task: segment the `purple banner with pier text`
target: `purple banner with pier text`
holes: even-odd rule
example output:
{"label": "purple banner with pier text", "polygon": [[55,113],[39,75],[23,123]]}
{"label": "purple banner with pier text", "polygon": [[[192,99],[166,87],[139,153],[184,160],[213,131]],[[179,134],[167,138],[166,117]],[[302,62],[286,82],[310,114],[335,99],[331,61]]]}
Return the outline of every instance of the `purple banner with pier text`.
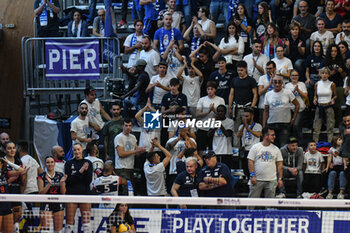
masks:
{"label": "purple banner with pier text", "polygon": [[83,80],[98,79],[100,78],[99,67],[99,41],[94,39],[84,39],[80,40],[47,40],[45,43],[46,67],[46,80]]}

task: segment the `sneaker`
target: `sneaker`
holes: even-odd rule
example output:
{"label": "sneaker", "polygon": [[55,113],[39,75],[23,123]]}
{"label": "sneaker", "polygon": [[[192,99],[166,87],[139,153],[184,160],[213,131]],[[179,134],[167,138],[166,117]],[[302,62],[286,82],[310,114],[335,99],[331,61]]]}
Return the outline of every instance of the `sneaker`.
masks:
{"label": "sneaker", "polygon": [[126,21],[122,19],[121,19],[118,25],[118,28],[123,29],[127,28],[127,26],[128,26]]}
{"label": "sneaker", "polygon": [[280,194],[276,195],[276,198],[286,198],[286,195],[283,193],[278,193]]}
{"label": "sneaker", "polygon": [[328,190],[323,187],[322,187],[320,192],[319,193],[320,196],[324,195]]}
{"label": "sneaker", "polygon": [[333,199],[333,194],[332,193],[328,193],[328,196],[327,194],[326,199]]}
{"label": "sneaker", "polygon": [[337,196],[337,199],[344,199],[344,194],[343,193],[339,193]]}
{"label": "sneaker", "polygon": [[298,199],[303,199],[303,196],[302,195],[298,195],[297,198]]}

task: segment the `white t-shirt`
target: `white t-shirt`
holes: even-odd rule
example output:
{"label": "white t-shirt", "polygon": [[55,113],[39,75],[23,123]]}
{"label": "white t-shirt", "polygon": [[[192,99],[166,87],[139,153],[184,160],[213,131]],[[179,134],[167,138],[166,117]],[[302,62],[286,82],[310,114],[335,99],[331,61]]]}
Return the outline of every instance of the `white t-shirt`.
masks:
{"label": "white t-shirt", "polygon": [[[350,95],[349,93],[346,97],[346,105],[350,106]],[[347,79],[350,77],[346,77],[345,79],[343,88],[345,89],[347,85]]]}
{"label": "white t-shirt", "polygon": [[[225,136],[220,128],[218,128],[217,130],[216,128],[213,138],[213,143],[212,141],[213,151],[217,154],[232,154],[232,137],[227,137]],[[227,118],[221,122],[223,127],[227,130],[229,130],[233,131],[233,127],[234,123],[232,119],[228,118]]]}
{"label": "white t-shirt", "polygon": [[166,190],[165,181],[165,168],[163,163],[162,162],[156,165],[155,164],[151,164],[147,159],[144,165],[144,171],[146,180],[147,192],[148,196],[157,196],[161,195],[163,196],[167,194]]}
{"label": "white t-shirt", "polygon": [[175,52],[174,50],[170,50],[167,58],[168,66],[167,72],[167,76],[171,77],[172,78],[176,78],[179,71],[180,71],[183,64],[180,61],[175,54]]}
{"label": "white t-shirt", "polygon": [[199,78],[199,76],[191,77],[188,75],[183,75],[183,88],[182,93],[186,95],[189,108],[190,107],[196,107],[199,99],[200,99],[200,94],[201,82]]}
{"label": "white t-shirt", "polygon": [[[75,132],[77,136],[77,137],[87,139],[88,134],[90,133],[89,126],[89,122],[88,117],[85,117],[85,120],[82,120],[78,117],[74,119],[71,124],[71,132]],[[84,150],[85,149],[86,149],[87,142],[82,142],[77,139],[75,141],[74,139],[72,144],[77,143],[81,143]]]}
{"label": "white t-shirt", "polygon": [[[340,155],[339,157],[339,152],[336,148],[332,147],[331,147],[328,152],[328,153],[332,155],[332,162],[334,166],[339,166],[344,164],[343,158]],[[335,155],[335,152],[338,152],[338,155]]]}
{"label": "white t-shirt", "polygon": [[259,54],[259,56],[253,56],[252,52],[251,54],[246,55],[243,59],[247,64],[247,69],[248,75],[254,78],[257,82],[258,84],[259,79],[262,74],[259,71],[254,65],[253,58],[254,58],[258,66],[262,67],[265,71],[266,67],[266,64],[269,60],[267,56],[264,54]]}
{"label": "white t-shirt", "polygon": [[225,55],[224,56],[226,60],[227,63],[230,64],[232,63],[232,60],[237,61],[238,61],[242,60],[245,44],[244,46],[244,41],[242,37],[239,37],[238,42],[234,36],[230,36],[228,42],[229,43],[225,43],[225,38],[222,38],[222,39],[218,47],[221,49],[229,49],[238,48],[238,54],[236,55],[229,54]]}
{"label": "white t-shirt", "polygon": [[115,168],[118,169],[134,169],[134,164],[135,154],[126,157],[120,158],[116,149],[118,145],[119,146],[123,147],[125,152],[135,150],[135,147],[137,143],[137,139],[134,135],[130,134],[127,136],[122,132],[116,136],[114,140],[115,152]]}
{"label": "white t-shirt", "polygon": [[[279,59],[276,57],[271,60],[274,61],[276,65],[276,73],[285,74],[287,74],[289,70],[292,70],[293,68],[293,66],[291,60],[289,58],[285,57],[281,59]],[[286,83],[290,80],[283,78],[283,82]]]}
{"label": "white t-shirt", "polygon": [[278,92],[272,91],[266,93],[265,98],[264,104],[269,106],[269,116],[267,122],[268,124],[277,123],[289,123],[291,119],[291,104],[292,102],[295,98],[294,94],[290,91],[286,89],[282,88],[282,90]]}
{"label": "white t-shirt", "polygon": [[207,20],[203,22],[202,20],[198,20],[198,22],[201,26],[203,31],[206,33],[211,33],[211,26],[210,28],[211,23],[214,23],[215,24],[212,20],[208,19]]}
{"label": "white t-shirt", "polygon": [[334,37],[333,33],[327,30],[324,34],[321,34],[317,31],[313,32],[310,37],[310,40],[315,41],[320,41],[323,47],[324,53],[325,56],[328,47],[330,43],[330,39],[333,39]]}
{"label": "white t-shirt", "polygon": [[[159,140],[161,138],[160,131],[161,133],[160,129],[152,129],[148,130],[142,127],[141,126],[141,131],[139,141],[139,147],[145,147],[146,151],[149,151],[152,145],[151,146],[152,139],[156,138],[156,136]],[[155,147],[153,151],[158,151],[161,150],[157,147]]]}
{"label": "white t-shirt", "polygon": [[96,98],[92,103],[90,103],[85,99],[80,103],[86,103],[88,106],[88,110],[87,117],[89,118],[89,122],[93,123],[97,125],[102,129],[104,125],[100,111],[101,105],[100,101]]}
{"label": "white t-shirt", "polygon": [[[208,112],[211,104],[214,104],[214,108],[216,108],[220,105],[225,105],[225,103],[224,99],[218,96],[213,97],[215,98],[210,98],[207,96],[203,96],[205,97],[200,98],[197,105],[197,111],[200,110],[201,110],[204,112]],[[209,114],[198,120],[204,121],[208,120],[210,118],[215,118],[215,114],[211,111]],[[204,126],[199,129],[206,131],[209,131],[210,128],[208,127],[204,127]]]}
{"label": "white t-shirt", "polygon": [[[162,99],[165,94],[169,92],[159,87],[155,86],[153,90],[153,104],[161,104]],[[151,77],[150,85],[151,84],[155,84],[158,82],[164,86],[169,87],[170,85],[170,83],[171,77],[167,75],[166,76],[162,78],[158,75]]]}
{"label": "white t-shirt", "polygon": [[[140,57],[141,49],[138,49],[134,51],[129,55],[129,58],[127,66],[129,68],[133,67],[136,63],[136,62],[139,58]],[[133,34],[128,35],[124,42],[124,47],[132,47],[131,45],[132,39],[135,33],[131,33]],[[135,34],[136,42],[141,42],[142,40],[143,35],[137,36]]]}
{"label": "white t-shirt", "polygon": [[145,70],[148,74],[150,78],[151,77],[157,74],[157,72],[155,68],[156,65],[157,67],[160,61],[160,56],[158,52],[157,52],[153,49],[151,49],[151,50],[147,52],[143,50],[141,51],[140,55],[140,59],[144,59],[145,60],[147,64]]}
{"label": "white t-shirt", "polygon": [[305,174],[321,174],[321,166],[324,161],[322,154],[318,151],[317,150],[315,154],[311,154],[309,151],[304,154],[304,163],[306,163],[306,167]]}
{"label": "white t-shirt", "polygon": [[277,169],[276,162],[283,161],[283,160],[280,149],[271,143],[269,146],[264,146],[261,142],[252,146],[250,150],[247,158],[254,161],[254,169],[255,175],[257,180],[264,181],[272,181],[277,179],[276,175],[277,171]]}
{"label": "white t-shirt", "polygon": [[[242,146],[246,149],[244,150],[249,151],[253,145],[254,145],[260,142],[260,138],[255,136],[246,130],[246,128],[244,128],[243,131],[243,133],[241,138]],[[262,131],[262,127],[261,124],[254,122],[256,123],[252,126],[252,130],[255,132],[260,132]],[[245,126],[243,125],[244,124],[240,125],[238,130],[241,130],[242,126],[243,127]],[[249,127],[251,127],[250,125]]]}
{"label": "white t-shirt", "polygon": [[348,44],[349,46],[350,44],[350,35],[348,36],[346,36],[344,32],[341,32],[336,35],[335,43],[338,44],[339,44],[341,40],[340,41],[340,36],[341,34],[344,38],[344,42],[345,40]]}
{"label": "white t-shirt", "polygon": [[23,167],[28,167],[29,169],[27,173],[27,180],[26,187],[24,191],[25,194],[36,192],[38,192],[37,178],[38,174],[38,168],[40,167],[36,160],[28,154],[20,158],[23,164]]}
{"label": "white t-shirt", "polygon": [[55,158],[55,164],[54,171],[56,172],[60,172],[64,174],[65,174],[65,172],[64,165],[65,167],[65,162],[64,160],[60,161],[57,161]]}
{"label": "white t-shirt", "polygon": [[269,82],[268,77],[265,73],[265,75],[262,75],[259,79],[258,83],[258,87],[261,86],[263,86],[263,88],[268,87],[266,86],[270,85],[270,87],[265,94],[261,95],[260,95],[259,99],[258,108],[260,109],[264,109],[265,107],[264,102],[266,93],[272,90],[273,90],[273,86],[271,85],[270,84],[270,80]]}
{"label": "white t-shirt", "polygon": [[[303,99],[297,91],[293,92],[294,95],[298,101],[300,105],[299,110],[299,112],[303,112],[306,107],[305,103]],[[298,82],[298,87],[303,93],[307,93],[307,90],[304,82]],[[296,84],[295,86],[292,82],[290,82],[286,84],[285,89],[287,89],[291,91],[292,92],[295,88]],[[294,110],[295,108],[294,104],[291,104],[291,109]]]}

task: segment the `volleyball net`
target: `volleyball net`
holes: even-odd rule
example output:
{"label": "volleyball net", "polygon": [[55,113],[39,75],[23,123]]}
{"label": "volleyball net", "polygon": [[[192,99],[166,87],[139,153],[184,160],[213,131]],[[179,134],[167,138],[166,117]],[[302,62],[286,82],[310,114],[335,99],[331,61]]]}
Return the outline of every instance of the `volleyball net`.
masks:
{"label": "volleyball net", "polygon": [[[89,232],[97,233],[108,232],[113,225],[117,232],[125,232],[130,226],[121,221],[111,218],[116,211],[115,206],[119,203],[127,203],[130,208],[130,213],[133,218],[135,228],[137,233],[216,233],[266,233],[270,232],[301,233],[341,233],[349,232],[350,226],[350,200],[300,199],[275,199],[233,198],[190,198],[127,196],[83,196],[61,195],[22,195],[0,194],[0,205],[11,202],[33,203],[33,209],[29,211],[24,203],[19,226],[21,232],[54,232],[57,223],[54,217],[57,212],[50,213],[50,208],[40,210],[39,205],[45,203],[50,204],[64,204],[66,210],[62,211],[64,217],[61,230],[56,228],[57,232],[67,232],[72,233]],[[78,208],[74,217],[74,221],[69,231],[66,231],[68,214],[68,204],[88,203],[92,205],[91,210],[80,212]],[[186,205],[187,209],[179,208]]]}

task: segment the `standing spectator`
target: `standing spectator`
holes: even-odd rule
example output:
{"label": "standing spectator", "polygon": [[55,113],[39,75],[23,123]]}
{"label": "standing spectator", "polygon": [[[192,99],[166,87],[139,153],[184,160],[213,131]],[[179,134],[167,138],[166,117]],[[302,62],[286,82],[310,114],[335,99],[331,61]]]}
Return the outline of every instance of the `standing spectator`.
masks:
{"label": "standing spectator", "polygon": [[283,38],[286,37],[286,36],[288,32],[288,24],[290,23],[293,16],[293,9],[294,3],[293,5],[293,0],[274,0],[274,5],[276,9],[276,14],[274,14],[274,17],[276,21],[277,26],[279,31],[279,35]]}
{"label": "standing spectator", "polygon": [[175,41],[174,42],[178,47],[180,51],[184,48],[183,39],[182,35],[179,29],[172,27],[172,25],[173,19],[171,14],[169,13],[168,13],[164,15],[163,23],[164,21],[164,26],[156,31],[154,35],[153,47],[156,50],[162,55],[166,50],[170,44],[173,39]]}
{"label": "standing spectator", "polygon": [[300,13],[293,18],[292,22],[299,25],[301,32],[301,33],[304,37],[305,38],[310,38],[311,33],[315,31],[316,31],[316,17],[308,12],[309,6],[308,1],[304,0],[300,1],[298,6]]}
{"label": "standing spectator", "polygon": [[86,151],[87,156],[84,158],[90,161],[92,165],[92,179],[91,184],[92,184],[94,180],[98,177],[102,175],[103,170],[104,166],[104,163],[102,159],[98,158],[98,149],[97,145],[93,142],[91,142],[87,144]]}
{"label": "standing spectator", "polygon": [[171,115],[175,114],[176,109],[179,107],[187,108],[187,97],[183,93],[179,92],[180,85],[180,81],[176,78],[172,78],[170,81],[170,92],[165,94],[162,98],[161,106],[161,110],[162,114]]}
{"label": "standing spectator", "polygon": [[[74,143],[73,148],[74,158],[66,162],[65,167],[65,175],[67,176],[66,183],[66,194],[83,195],[90,194],[90,184],[92,180],[92,165],[90,161],[83,158],[83,146],[79,143]],[[90,219],[91,215],[91,203],[67,203],[66,208],[66,221],[65,232],[68,233],[73,230],[74,221],[77,208],[79,207],[80,213],[82,217],[82,228],[85,233],[91,231]]]}
{"label": "standing spectator", "polygon": [[328,68],[330,71],[329,81],[333,81],[336,87],[337,99],[335,100],[335,104],[334,109],[336,118],[335,119],[335,124],[338,125],[341,121],[342,112],[341,111],[341,107],[344,101],[344,88],[343,90],[344,83],[344,79],[347,73],[347,68],[346,68],[339,49],[335,44],[331,44],[327,49],[327,50],[324,62],[324,66]]}
{"label": "standing spectator", "polygon": [[10,137],[9,136],[6,132],[2,132],[0,135],[0,157],[3,157],[5,154],[4,150],[5,152],[5,150],[4,146],[6,142],[10,141]]}
{"label": "standing spectator", "polygon": [[349,46],[350,44],[350,19],[345,19],[342,24],[342,32],[338,33],[335,40],[336,44],[338,44],[342,41],[346,41],[348,44]]}
{"label": "standing spectator", "polygon": [[168,63],[168,67],[167,74],[172,77],[176,77],[176,76],[178,72],[181,68],[182,63],[183,65],[184,60],[185,56],[184,58],[180,53],[180,50],[178,46],[178,45],[175,44],[175,40],[171,40],[168,47],[167,47],[165,51],[161,56],[162,60],[167,62]]}
{"label": "standing spectator", "polygon": [[[346,115],[350,114],[350,92],[349,94],[350,88],[350,80],[349,76],[347,77],[346,78],[344,84],[344,93],[346,97],[345,106],[346,104],[346,111],[345,115]],[[350,68],[349,65],[348,68]],[[349,59],[348,60],[349,62]]]}
{"label": "standing spectator", "polygon": [[330,70],[325,67],[320,70],[319,74],[322,79],[315,84],[315,90],[313,102],[317,106],[315,114],[314,125],[313,140],[318,142],[319,138],[320,131],[322,126],[322,123],[325,122],[327,127],[327,134],[328,142],[330,142],[333,136],[333,129],[335,124],[335,120],[333,106],[337,97],[336,86],[333,82],[329,80],[330,74]]}
{"label": "standing spectator", "polygon": [[141,59],[145,60],[147,64],[145,70],[148,74],[150,78],[158,74],[158,65],[160,61],[160,55],[151,47],[152,42],[151,38],[148,36],[144,36],[142,39],[142,50],[140,54],[140,59]]}
{"label": "standing spectator", "polygon": [[279,45],[283,47],[283,42],[279,37],[279,35],[275,24],[273,23],[268,23],[266,29],[264,36],[261,37],[263,52],[270,60],[274,58],[276,58],[277,54],[276,55],[277,50],[277,46]]}
{"label": "standing spectator", "polygon": [[240,1],[241,0],[229,0],[228,2],[227,15],[226,19],[226,23],[230,21],[233,21],[235,16],[237,12],[238,5]]}
{"label": "standing spectator", "polygon": [[340,32],[341,32],[341,24],[342,20],[341,16],[337,13],[335,11],[335,4],[334,0],[327,0],[325,10],[326,8],[326,12],[323,13],[319,16],[325,20],[325,28],[329,31],[333,33],[335,35]]}
{"label": "standing spectator", "polygon": [[41,37],[56,37],[58,36],[59,26],[59,21],[58,14],[61,10],[60,7],[59,0],[35,0],[34,5],[34,11],[36,18],[36,26],[38,30],[38,36]]}
{"label": "standing spectator", "polygon": [[311,89],[313,89],[315,83],[320,80],[319,75],[319,69],[321,69],[324,65],[324,60],[322,43],[319,41],[315,41],[312,46],[311,50],[311,54],[307,57],[305,64],[306,62],[306,71],[305,76],[306,74],[306,79],[305,84]]}
{"label": "standing spectator", "polygon": [[237,27],[241,29],[240,32],[240,36],[243,40],[245,45],[244,48],[244,53],[242,54],[247,55],[250,51],[250,43],[249,36],[251,32],[252,28],[252,24],[251,19],[250,19],[246,8],[244,4],[243,3],[239,3],[235,14],[234,19],[233,19]]}
{"label": "standing spectator", "polygon": [[[285,145],[288,140],[290,132],[290,128],[293,124],[298,114],[299,110],[299,103],[295,97],[292,92],[282,87],[283,84],[281,76],[275,76],[273,79],[273,90],[266,93],[264,103],[265,105],[263,121],[263,127],[267,125],[274,130],[278,139],[275,145],[281,146]],[[291,108],[291,102],[295,107],[293,117],[291,117],[290,106]]]}
{"label": "standing spectator", "polygon": [[272,23],[271,10],[269,9],[269,5],[264,1],[263,1],[258,4],[258,16],[255,25],[254,32],[253,30],[254,39],[258,39],[261,40],[261,39],[264,35],[266,31],[268,23]]}
{"label": "standing spectator", "polygon": [[228,69],[229,69],[233,70],[236,66],[237,62],[242,60],[243,55],[244,51],[244,47],[245,47],[243,38],[239,36],[239,32],[237,28],[237,25],[233,22],[229,22],[226,27],[225,36],[221,41],[219,45],[219,47],[221,50],[222,56],[223,54],[226,61]]}
{"label": "standing spectator", "polygon": [[300,27],[298,24],[292,23],[289,26],[290,32],[287,37],[287,38],[284,42],[284,43],[286,47],[286,56],[290,59],[292,63],[294,68],[298,71],[301,76],[301,81],[305,81],[304,72],[305,74],[305,61],[304,57],[306,49],[306,45],[304,36],[301,33]]}
{"label": "standing spectator", "polygon": [[[214,23],[217,23],[220,15],[223,15],[226,20],[228,16],[227,17],[228,12],[227,10],[229,6],[229,0],[211,0],[210,3],[210,10]],[[227,21],[226,22],[227,24]]]}
{"label": "standing spectator", "polygon": [[142,20],[136,20],[134,24],[135,30],[135,32],[127,36],[127,37],[124,42],[124,53],[129,55],[130,53],[127,67],[129,68],[133,67],[136,63],[136,62],[140,57],[140,55],[142,47],[142,39],[144,35],[142,30],[144,25]]}
{"label": "standing spectator", "polygon": [[240,157],[242,160],[242,165],[244,172],[244,174],[249,178],[248,161],[247,156],[252,146],[260,142],[260,140],[262,128],[261,124],[260,124],[254,120],[254,109],[250,108],[245,108],[242,123],[238,128],[237,137],[241,139],[241,146]]}
{"label": "standing spectator", "polygon": [[[291,137],[286,145],[281,148],[281,152],[283,159],[283,178],[296,178],[297,188],[297,198],[301,198],[302,191],[303,177],[303,171],[304,153],[302,147],[298,147],[298,141],[295,137]],[[280,192],[279,197],[281,198],[285,198],[286,191],[284,185],[279,189]]]}
{"label": "standing spectator", "polygon": [[[225,103],[224,99],[216,95],[217,86],[216,82],[212,81],[209,81],[206,86],[207,86],[207,91],[208,95],[199,99],[197,106],[197,111],[196,115],[198,120],[205,121],[215,117],[216,109],[220,104],[225,105]],[[203,127],[197,129],[197,148],[199,152],[199,155],[202,155],[203,151],[207,149],[207,147],[211,148],[211,139],[208,135],[209,128],[203,126]]]}
{"label": "standing spectator", "polygon": [[74,11],[72,20],[68,23],[68,37],[87,37],[88,33],[88,25],[86,21],[82,19],[82,15],[80,11],[79,10],[75,10],[77,11]]}
{"label": "standing spectator", "polygon": [[92,139],[96,139],[100,138],[96,135],[101,135],[101,131],[104,125],[104,121],[102,120],[102,116],[107,120],[111,120],[110,116],[104,110],[102,105],[99,100],[96,96],[96,90],[93,86],[89,86],[84,90],[85,98],[81,103],[85,103],[88,107],[87,117],[89,121],[90,127],[91,125],[90,129],[92,132]]}
{"label": "standing spectator", "polygon": [[213,81],[217,83],[218,89],[217,87],[216,95],[224,99],[225,100],[225,104],[227,104],[229,100],[230,90],[230,85],[234,77],[234,74],[232,70],[228,70],[226,67],[226,59],[223,57],[219,57],[218,60],[218,70],[217,70],[210,74],[209,81]]}
{"label": "standing spectator", "polygon": [[304,175],[303,186],[303,191],[306,192],[315,193],[313,192],[319,193],[321,189],[322,183],[322,171],[324,170],[325,166],[323,156],[317,149],[316,142],[311,140],[308,144],[308,151],[304,154],[303,171]]}
{"label": "standing spectator", "polygon": [[293,68],[292,61],[288,58],[284,56],[284,50],[282,45],[277,45],[275,49],[277,56],[271,60],[274,61],[276,65],[276,75],[281,77],[283,78],[283,82],[284,84],[288,82],[290,78],[291,71]]}
{"label": "standing spectator", "polygon": [[244,108],[249,107],[255,107],[257,103],[258,99],[257,87],[255,79],[247,75],[247,64],[244,60],[237,63],[237,69],[238,77],[235,77],[231,82],[230,86],[231,86],[228,105],[229,107],[229,116],[234,118],[234,127],[233,131],[235,136],[234,139],[234,146],[237,147],[239,146],[239,138],[237,137],[238,127],[242,122],[242,118],[244,114]]}
{"label": "standing spectator", "polygon": [[[193,19],[190,25],[187,29],[183,35],[184,40],[186,41],[190,48],[190,54],[192,53],[199,48],[202,43],[204,43],[205,40],[201,38],[201,35],[198,29],[198,27],[202,27],[198,24],[195,24],[194,22],[195,20]],[[198,53],[194,55],[196,56],[194,57],[198,57]]]}
{"label": "standing spectator", "polygon": [[198,29],[201,35],[201,37],[212,42],[216,38],[217,32],[216,34],[216,29],[215,22],[214,22],[208,18],[210,13],[208,7],[204,6],[200,6],[198,10],[198,19],[199,19],[198,21],[196,16],[195,18],[194,16],[195,24],[200,24],[201,26],[202,27],[198,27]]}
{"label": "standing spectator", "polygon": [[[308,95],[306,87],[304,82],[300,82],[299,80],[300,76],[297,70],[292,70],[291,75],[291,82],[287,83],[285,87],[287,89],[291,91],[294,95],[299,103],[299,111],[297,116],[292,126],[292,135],[293,135],[298,138],[299,145],[303,145],[303,141],[302,124],[304,117],[304,111],[306,107],[304,100],[305,99],[306,99]],[[292,113],[296,110],[293,104],[291,107]]]}
{"label": "standing spectator", "polygon": [[119,103],[113,103],[111,107],[110,111],[112,114],[112,119],[105,124],[103,130],[104,140],[104,144],[105,160],[110,160],[115,161],[115,155],[114,140],[115,136],[122,132],[123,123],[123,119],[121,117],[121,107]]}
{"label": "standing spectator", "polygon": [[275,62],[271,61],[270,61],[266,63],[266,75],[260,76],[258,83],[258,93],[260,97],[259,98],[259,103],[258,107],[259,111],[259,121],[262,125],[263,123],[263,117],[265,105],[264,102],[266,93],[274,89],[272,84],[274,76],[275,78],[276,72],[276,66]]}
{"label": "standing spectator", "polygon": [[163,97],[166,93],[170,91],[170,86],[169,88],[171,78],[166,74],[167,72],[168,65],[167,63],[163,61],[159,63],[158,68],[158,75],[153,76],[147,88],[146,89],[146,93],[153,91],[152,105],[157,109],[161,109],[161,102]]}
{"label": "standing spectator", "polygon": [[251,47],[252,49],[252,53],[245,56],[244,56],[243,60],[247,63],[247,71],[249,76],[254,78],[258,84],[259,77],[260,77],[265,74],[265,71],[266,65],[269,60],[269,59],[266,55],[261,53],[261,41],[259,40],[254,40]]}
{"label": "standing spectator", "polygon": [[[133,177],[134,169],[134,165],[135,155],[139,155],[145,152],[145,148],[137,146],[137,140],[135,136],[131,134],[132,130],[132,123],[130,119],[124,119],[123,132],[117,135],[114,140],[115,154],[115,164],[116,174],[121,177],[127,180],[130,180],[134,187],[134,175]],[[122,194],[127,195],[128,190],[126,186],[123,186]]]}
{"label": "standing spectator", "polygon": [[66,160],[65,162],[64,158],[65,160],[65,153],[62,147],[57,145],[55,146],[53,146],[51,150],[51,155],[52,155],[54,159],[55,165],[54,167],[56,172],[60,172],[64,174],[64,168]]}
{"label": "standing spectator", "polygon": [[[166,196],[167,194],[165,183],[165,169],[171,161],[172,155],[168,150],[161,146],[157,138],[152,139],[152,146],[146,157],[147,159],[144,165],[144,170],[146,179],[147,191],[148,196]],[[161,158],[157,152],[153,152],[153,147],[157,147],[164,153],[165,157],[161,162],[160,158]]]}
{"label": "standing spectator", "polygon": [[166,3],[168,4],[168,8],[163,10],[159,12],[158,22],[158,26],[159,28],[163,26],[163,17],[168,13],[172,15],[172,19],[173,19],[171,27],[176,28],[181,32],[182,35],[186,30],[186,24],[184,14],[180,11],[175,10],[177,0],[170,0]]}
{"label": "standing spectator", "polygon": [[[182,89],[183,94],[185,94],[187,98],[187,103],[189,111],[189,113],[193,116],[191,117],[196,117],[196,108],[198,101],[200,97],[200,91],[203,78],[203,74],[202,73],[194,64],[194,59],[192,59],[189,68],[186,61],[185,60],[184,65],[181,69],[177,75],[178,79],[183,82]],[[186,67],[188,68],[188,74],[189,75],[184,75],[183,72]]]}
{"label": "standing spectator", "polygon": [[121,17],[122,15],[122,17],[118,25],[119,30],[120,29],[123,29],[128,28],[127,18],[128,8],[128,2],[130,1],[126,0],[122,0]]}
{"label": "standing spectator", "polygon": [[349,113],[343,117],[343,121],[341,125],[340,123],[340,127],[339,127],[342,138],[342,144],[341,148],[339,152],[341,152],[343,158],[349,160],[350,156],[350,143],[349,145],[350,139],[350,117]]}
{"label": "standing spectator", "polygon": [[101,8],[102,9],[99,9],[97,13],[98,15],[98,16],[94,18],[93,25],[93,30],[92,32],[93,36],[100,37],[104,37],[105,21],[105,10]]}
{"label": "standing spectator", "polygon": [[144,33],[150,37],[150,38],[154,38],[154,34],[157,29],[157,21],[159,13],[159,12],[165,8],[165,2],[162,0],[140,0],[139,4],[144,7],[145,11],[144,24]]}
{"label": "standing spectator", "polygon": [[342,157],[339,153],[339,150],[342,144],[342,140],[341,136],[335,136],[334,138],[333,136],[331,143],[332,147],[330,148],[328,152],[327,165],[325,169],[326,174],[329,170],[330,171],[328,177],[328,194],[326,198],[327,199],[333,199],[333,193],[335,184],[335,180],[337,175],[339,176],[339,187],[340,191],[338,195],[337,194],[337,199],[344,199],[344,193],[346,186],[347,180],[345,175],[345,171],[347,168],[347,159],[343,158]]}
{"label": "standing spectator", "polygon": [[312,33],[310,38],[311,42],[311,50],[313,47],[313,43],[316,41],[320,41],[322,44],[323,50],[323,54],[326,54],[327,49],[329,45],[334,43],[334,35],[329,31],[325,29],[325,20],[322,18],[318,18],[317,21],[317,28],[318,30]]}
{"label": "standing spectator", "polygon": [[[267,127],[262,130],[263,141],[254,145],[250,150],[248,156],[248,166],[250,174],[250,191],[248,197],[253,198],[260,198],[262,192],[264,189],[265,198],[274,198],[276,190],[277,184],[280,189],[283,184],[282,177],[283,179],[283,160],[280,149],[273,144],[276,136],[274,129]],[[278,182],[276,175],[278,172]]]}
{"label": "standing spectator", "polygon": [[232,185],[230,169],[228,168],[226,164],[217,161],[217,157],[214,151],[209,151],[204,155],[204,159],[207,164],[201,169],[198,181],[199,183],[199,190],[201,190],[204,197],[233,197],[233,189]]}

